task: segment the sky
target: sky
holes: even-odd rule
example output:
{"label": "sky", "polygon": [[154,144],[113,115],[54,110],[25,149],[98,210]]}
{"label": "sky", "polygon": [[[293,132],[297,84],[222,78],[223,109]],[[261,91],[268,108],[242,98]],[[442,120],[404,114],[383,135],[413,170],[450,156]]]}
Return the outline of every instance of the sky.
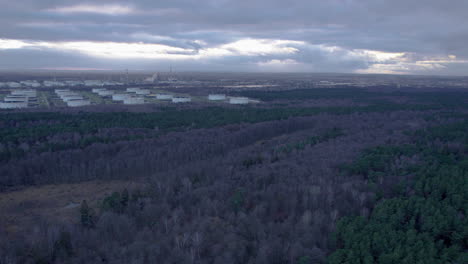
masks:
{"label": "sky", "polygon": [[132,0],[122,1],[106,0],[84,1],[60,0],[0,0],[0,70],[31,69],[76,69],[121,70],[125,69],[157,71],[168,70],[170,66],[179,71],[294,72],[386,73],[391,74],[468,75],[468,0],[214,0]]}

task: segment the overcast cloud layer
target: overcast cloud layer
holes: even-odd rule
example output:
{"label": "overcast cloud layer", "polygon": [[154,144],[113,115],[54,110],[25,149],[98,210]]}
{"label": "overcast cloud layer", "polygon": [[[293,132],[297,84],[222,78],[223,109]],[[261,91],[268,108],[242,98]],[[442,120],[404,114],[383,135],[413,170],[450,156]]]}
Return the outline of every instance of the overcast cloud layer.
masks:
{"label": "overcast cloud layer", "polygon": [[111,0],[89,1],[53,0],[0,0],[0,69],[125,69],[166,70],[171,65],[180,70],[233,71],[286,71],[380,73],[468,75],[468,0],[458,0],[263,0],[151,0],[117,1]]}

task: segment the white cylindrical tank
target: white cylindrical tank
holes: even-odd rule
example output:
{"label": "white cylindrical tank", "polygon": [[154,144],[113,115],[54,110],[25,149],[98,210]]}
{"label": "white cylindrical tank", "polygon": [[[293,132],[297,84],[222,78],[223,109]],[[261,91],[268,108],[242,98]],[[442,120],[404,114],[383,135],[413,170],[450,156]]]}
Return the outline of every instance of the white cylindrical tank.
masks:
{"label": "white cylindrical tank", "polygon": [[150,91],[146,89],[140,89],[135,92],[137,95],[149,95],[150,93]]}
{"label": "white cylindrical tank", "polygon": [[10,93],[13,95],[24,95],[30,97],[36,97],[37,95],[37,94],[36,90],[32,90],[32,89],[30,90],[14,90]]}
{"label": "white cylindrical tank", "polygon": [[59,97],[62,99],[64,98],[62,97],[73,95],[77,95],[77,93],[72,91],[64,91],[62,92],[58,92],[57,95]]}
{"label": "white cylindrical tank", "polygon": [[67,106],[72,107],[77,107],[90,105],[90,101],[89,100],[85,100],[81,99],[82,100],[71,100],[66,102],[67,104]]}
{"label": "white cylindrical tank", "polygon": [[130,94],[126,94],[122,93],[123,94],[113,94],[112,96],[112,100],[117,101],[123,101],[127,98],[131,97],[131,95]]}
{"label": "white cylindrical tank", "polygon": [[85,86],[101,86],[103,85],[102,81],[98,80],[85,80],[84,83]]}
{"label": "white cylindrical tank", "polygon": [[104,96],[110,96],[114,94],[114,91],[108,90],[103,90],[96,92],[99,94],[97,95]]}
{"label": "white cylindrical tank", "polygon": [[13,88],[19,88],[23,86],[19,83],[15,82],[8,82],[7,85],[8,87]]}
{"label": "white cylindrical tank", "polygon": [[60,87],[65,86],[65,83],[53,81],[45,81],[44,80],[43,85],[47,87],[60,86]]}
{"label": "white cylindrical tank", "polygon": [[93,93],[97,93],[101,91],[105,91],[107,89],[103,88],[93,88],[92,91]]}
{"label": "white cylindrical tank", "polygon": [[249,102],[249,98],[243,97],[232,97],[229,99],[229,103],[232,104],[248,104]]}
{"label": "white cylindrical tank", "polygon": [[71,92],[70,91],[69,89],[56,89],[54,90],[56,94],[67,92]]}
{"label": "white cylindrical tank", "polygon": [[28,107],[28,103],[26,102],[0,102],[0,109],[11,109],[26,108]]}
{"label": "white cylindrical tank", "polygon": [[126,91],[129,92],[135,93],[136,92],[140,90],[140,88],[136,87],[130,87],[132,88],[127,88]]}
{"label": "white cylindrical tank", "polygon": [[26,81],[21,81],[21,85],[22,84],[29,87],[40,87],[40,85],[37,81],[33,80],[28,80]]}
{"label": "white cylindrical tank", "polygon": [[174,95],[169,94],[160,93],[156,94],[156,98],[160,100],[172,100],[173,96]]}
{"label": "white cylindrical tank", "polygon": [[72,96],[77,96],[79,95],[73,92],[68,92],[70,93],[65,93],[58,95],[60,99],[65,100],[63,99],[70,96],[74,97]]}
{"label": "white cylindrical tank", "polygon": [[138,97],[129,97],[125,99],[123,100],[125,101],[123,101],[125,105],[143,104],[145,103],[145,102],[144,98]]}
{"label": "white cylindrical tank", "polygon": [[4,98],[5,103],[6,102],[26,102],[26,104],[29,100],[29,98],[24,96],[13,96],[9,95]]}
{"label": "white cylindrical tank", "polygon": [[208,99],[212,101],[220,100],[224,100],[226,99],[226,95],[222,94],[209,94]]}
{"label": "white cylindrical tank", "polygon": [[173,97],[172,100],[173,103],[180,103],[191,102],[191,98],[189,97]]}
{"label": "white cylindrical tank", "polygon": [[78,100],[82,100],[84,99],[83,96],[76,94],[74,95],[66,95],[61,97],[63,101],[67,102],[69,101]]}

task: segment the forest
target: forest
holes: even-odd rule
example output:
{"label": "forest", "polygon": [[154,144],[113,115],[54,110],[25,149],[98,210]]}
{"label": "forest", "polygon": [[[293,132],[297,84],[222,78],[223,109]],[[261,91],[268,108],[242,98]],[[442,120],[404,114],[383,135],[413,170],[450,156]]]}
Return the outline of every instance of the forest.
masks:
{"label": "forest", "polygon": [[[235,107],[208,106],[183,109],[166,107],[147,112],[99,111],[68,112],[62,111],[0,112],[0,215],[0,263],[185,263],[214,264],[413,263],[468,263],[468,91],[461,89],[398,89],[338,87],[273,91],[257,90],[236,91],[231,94],[261,100],[260,104]],[[119,184],[98,196],[85,191],[69,210],[65,202],[59,210],[68,210],[67,218],[38,213],[26,222],[12,216],[27,211],[49,203],[46,192],[14,206],[2,206],[13,194],[21,191],[61,186],[79,186],[91,182]]]}

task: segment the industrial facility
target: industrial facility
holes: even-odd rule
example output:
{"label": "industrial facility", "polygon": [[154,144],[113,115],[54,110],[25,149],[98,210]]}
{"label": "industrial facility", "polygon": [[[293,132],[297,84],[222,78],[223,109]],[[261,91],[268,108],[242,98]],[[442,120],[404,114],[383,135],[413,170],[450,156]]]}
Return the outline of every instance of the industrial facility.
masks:
{"label": "industrial facility", "polygon": [[[0,83],[0,97],[1,103],[0,108],[15,109],[29,107],[61,107],[65,105],[72,107],[89,105],[110,104],[123,104],[127,105],[142,104],[153,104],[164,105],[170,103],[174,104],[185,103],[207,104],[220,103],[242,105],[259,102],[245,97],[231,97],[221,92],[223,90],[216,91],[211,88],[203,87],[203,82],[191,80],[187,81],[180,80],[175,82],[166,80],[170,80],[170,75],[166,76],[160,76],[156,74],[151,77],[150,82],[142,82],[146,79],[137,79],[119,78],[122,82],[110,81],[111,77],[107,81],[103,80],[85,79],[82,76],[73,78],[66,78],[62,77],[58,80],[55,76],[48,80],[36,80],[32,79],[12,80],[7,80]],[[201,90],[197,90],[192,94],[188,88],[201,88]],[[158,83],[153,87],[152,83]]]}
{"label": "industrial facility", "polygon": [[59,98],[63,100],[66,104],[67,106],[72,107],[76,107],[89,105],[91,104],[90,100],[86,99],[81,95],[76,92],[72,91],[68,89],[56,89],[55,92]]}
{"label": "industrial facility", "polygon": [[30,89],[18,89],[20,90],[15,90],[11,91],[9,95],[5,96],[2,103],[1,101],[0,104],[0,109],[13,109],[26,108],[28,107],[30,102],[34,101],[35,103],[37,95],[37,94],[36,90]]}

